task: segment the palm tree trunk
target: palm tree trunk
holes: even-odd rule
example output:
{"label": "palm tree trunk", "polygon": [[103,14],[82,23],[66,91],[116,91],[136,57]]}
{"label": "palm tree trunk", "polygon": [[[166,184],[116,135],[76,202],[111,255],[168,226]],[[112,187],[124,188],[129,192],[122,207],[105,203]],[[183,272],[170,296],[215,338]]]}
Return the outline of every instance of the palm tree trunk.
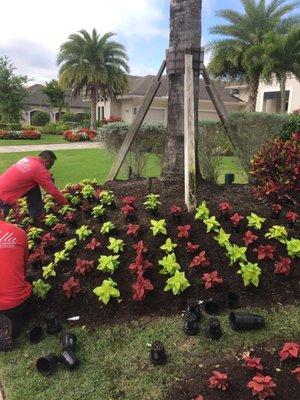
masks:
{"label": "palm tree trunk", "polygon": [[258,91],[259,83],[259,75],[258,77],[254,77],[250,80],[249,85],[250,88],[249,93],[247,105],[247,110],[250,112],[255,112],[256,110],[256,104]]}
{"label": "palm tree trunk", "polygon": [[281,113],[285,113],[286,111],[286,98],[285,94],[286,90],[286,74],[284,74],[284,75],[280,81],[280,85],[281,97]]}
{"label": "palm tree trunk", "polygon": [[96,131],[96,116],[97,98],[97,89],[95,88],[94,87],[91,91],[90,97],[91,105],[91,123],[90,128],[95,131]]}

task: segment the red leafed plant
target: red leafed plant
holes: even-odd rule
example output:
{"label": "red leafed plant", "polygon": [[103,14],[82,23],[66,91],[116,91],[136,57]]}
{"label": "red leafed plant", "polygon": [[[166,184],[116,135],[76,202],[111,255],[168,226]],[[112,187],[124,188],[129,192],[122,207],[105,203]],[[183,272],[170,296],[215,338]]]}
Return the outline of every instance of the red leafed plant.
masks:
{"label": "red leafed plant", "polygon": [[241,366],[249,369],[256,369],[260,371],[263,371],[263,367],[261,363],[261,358],[252,357],[248,356],[247,356],[245,357],[244,358],[244,364]]}
{"label": "red leafed plant", "polygon": [[127,235],[135,237],[137,237],[139,229],[140,229],[140,225],[136,224],[129,224],[128,226]]}
{"label": "red leafed plant", "polygon": [[280,256],[280,260],[275,263],[275,269],[274,271],[276,274],[280,274],[288,276],[290,273],[291,268],[291,264],[292,260],[289,258]]}
{"label": "red leafed plant", "polygon": [[101,244],[96,238],[92,238],[90,242],[85,246],[87,250],[92,250],[94,251],[98,246],[99,248]]}
{"label": "red leafed plant", "polygon": [[183,210],[181,206],[173,205],[171,206],[171,210],[170,210],[172,215],[177,216],[181,216],[183,211]]}
{"label": "red leafed plant", "polygon": [[71,212],[69,212],[65,215],[64,219],[68,222],[71,222],[75,220],[76,218],[75,214]]}
{"label": "red leafed plant", "polygon": [[80,285],[79,280],[73,277],[72,277],[62,285],[63,289],[63,290],[68,298],[74,297],[81,292],[82,289],[81,289]]}
{"label": "red leafed plant", "polygon": [[135,262],[130,264],[128,268],[131,273],[139,274],[143,274],[146,270],[152,267],[152,263],[148,261],[150,260],[144,259],[142,255],[137,255],[135,259]]}
{"label": "red leafed plant", "polygon": [[219,204],[219,211],[223,214],[227,214],[232,208],[230,204],[226,202],[223,202]]}
{"label": "red leafed plant", "polygon": [[278,386],[273,382],[273,378],[270,376],[265,376],[259,373],[253,377],[251,381],[248,382],[247,387],[251,389],[252,391],[252,396],[258,396],[258,400],[263,400],[273,396],[275,395],[274,389]]}
{"label": "red leafed plant", "polygon": [[253,234],[251,230],[248,230],[245,234],[243,238],[243,240],[246,246],[248,246],[248,245],[253,243],[254,241],[258,239],[258,236],[254,235],[256,234]]}
{"label": "red leafed plant", "polygon": [[269,259],[273,260],[274,256],[274,253],[276,249],[276,247],[271,245],[260,245],[259,247],[253,250],[253,251],[258,253],[258,260]]}
{"label": "red leafed plant", "polygon": [[271,207],[272,211],[275,212],[279,213],[281,211],[282,207],[280,204],[272,204]]}
{"label": "red leafed plant", "polygon": [[210,261],[206,258],[206,251],[203,251],[198,254],[200,255],[195,256],[191,262],[189,266],[191,268],[201,266],[206,266],[210,265]]}
{"label": "red leafed plant", "polygon": [[300,346],[298,343],[294,342],[285,342],[282,349],[279,353],[280,357],[280,361],[283,361],[290,357],[293,358],[298,358],[299,356],[299,352]]}
{"label": "red leafed plant", "polygon": [[136,198],[133,196],[126,195],[128,196],[124,196],[122,199],[122,203],[126,205],[126,204],[131,206],[134,207],[134,202],[135,204]]}
{"label": "red leafed plant", "polygon": [[212,288],[218,284],[224,283],[223,282],[223,278],[219,277],[218,275],[218,271],[214,270],[216,271],[214,271],[210,273],[204,273],[202,279],[204,283],[205,281],[205,289],[207,289]]}
{"label": "red leafed plant", "polygon": [[132,284],[132,288],[133,300],[138,301],[143,301],[146,296],[146,294],[154,289],[152,284],[150,280],[148,279],[144,279],[142,274],[138,274],[136,282]]}
{"label": "red leafed plant", "polygon": [[192,400],[204,400],[204,399],[202,395],[198,395],[197,397]]}
{"label": "red leafed plant", "polygon": [[148,250],[144,243],[144,241],[140,240],[142,241],[140,241],[136,244],[135,244],[132,246],[134,250],[135,250],[137,255],[142,255],[143,253],[147,253]]}
{"label": "red leafed plant", "polygon": [[83,259],[77,258],[76,261],[76,265],[75,272],[83,276],[90,272],[91,272],[92,269],[94,265],[94,261],[85,260]]}
{"label": "red leafed plant", "polygon": [[43,262],[45,258],[45,253],[44,248],[41,244],[41,246],[35,248],[34,252],[33,252],[29,255],[28,262],[30,264],[32,264],[36,262]]}
{"label": "red leafed plant", "polygon": [[190,253],[194,253],[195,251],[199,249],[200,245],[196,244],[192,244],[191,242],[187,242],[186,247],[187,252]]}
{"label": "red leafed plant", "polygon": [[41,241],[42,246],[46,247],[50,246],[54,244],[56,240],[54,236],[49,232],[47,233],[46,233],[42,236]]}
{"label": "red leafed plant", "polygon": [[101,197],[101,193],[102,195],[103,190],[98,188],[98,189],[95,190],[93,194],[94,197],[98,199],[102,198]]}
{"label": "red leafed plant", "polygon": [[85,200],[80,207],[80,208],[83,212],[87,212],[90,211],[91,207],[89,201]]}
{"label": "red leafed plant", "polygon": [[224,391],[228,389],[228,374],[217,371],[212,371],[212,375],[209,379],[209,387],[215,389],[219,389]]}
{"label": "red leafed plant", "polygon": [[294,370],[290,372],[293,374],[295,374],[296,378],[300,384],[300,367],[298,367]]}
{"label": "red leafed plant", "polygon": [[182,226],[178,226],[178,232],[179,230],[178,237],[179,238],[187,238],[187,240],[190,236],[190,232],[191,226],[189,225],[186,225]]}
{"label": "red leafed plant", "polygon": [[126,216],[135,214],[135,208],[128,204],[125,205],[125,206],[121,208],[122,213]]}
{"label": "red leafed plant", "polygon": [[52,229],[53,232],[59,235],[63,235],[65,233],[67,228],[66,224],[59,223],[55,225],[54,226]]}
{"label": "red leafed plant", "polygon": [[299,216],[296,212],[290,211],[284,216],[289,220],[289,221],[294,223],[298,218]]}
{"label": "red leafed plant", "polygon": [[242,219],[244,219],[244,216],[240,215],[237,213],[235,213],[230,219],[232,222],[233,226],[237,226],[239,224]]}

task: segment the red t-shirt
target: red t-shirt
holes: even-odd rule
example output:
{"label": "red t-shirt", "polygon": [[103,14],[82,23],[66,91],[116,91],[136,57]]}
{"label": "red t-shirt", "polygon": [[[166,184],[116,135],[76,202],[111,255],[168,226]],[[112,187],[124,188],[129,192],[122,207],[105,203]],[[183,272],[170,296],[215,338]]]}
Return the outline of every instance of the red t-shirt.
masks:
{"label": "red t-shirt", "polygon": [[26,232],[22,229],[15,225],[0,221],[0,310],[6,310],[17,307],[30,297],[32,290],[30,283],[26,282],[25,277],[27,267],[28,253],[28,242]]}
{"label": "red t-shirt", "polygon": [[5,171],[0,177],[0,200],[10,205],[14,203],[34,187],[39,185],[47,192],[54,197],[58,204],[63,205],[68,203],[66,199],[54,184],[50,173],[44,165],[42,161],[39,157],[24,157]]}

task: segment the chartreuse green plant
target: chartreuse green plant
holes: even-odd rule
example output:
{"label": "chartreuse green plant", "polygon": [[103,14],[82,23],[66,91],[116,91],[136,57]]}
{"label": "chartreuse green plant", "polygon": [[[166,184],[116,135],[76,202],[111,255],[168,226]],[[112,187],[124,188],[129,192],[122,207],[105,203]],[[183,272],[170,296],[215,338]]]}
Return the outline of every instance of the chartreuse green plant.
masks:
{"label": "chartreuse green plant", "polygon": [[152,194],[150,194],[146,196],[146,201],[142,204],[144,204],[146,209],[151,210],[156,210],[161,203],[159,199],[160,199],[160,195],[150,193]]}
{"label": "chartreuse green plant", "polygon": [[47,295],[47,293],[51,290],[52,286],[50,284],[46,283],[41,279],[39,279],[37,280],[32,282],[33,290],[34,295],[42,299],[45,299]]}
{"label": "chartreuse green plant", "polygon": [[214,236],[214,239],[218,242],[219,246],[224,247],[225,247],[229,244],[230,244],[229,240],[231,236],[231,234],[227,234],[223,229],[222,227],[219,231],[217,236]]}
{"label": "chartreuse green plant", "polygon": [[217,221],[215,216],[213,216],[204,220],[203,221],[207,228],[207,233],[212,232],[210,231],[218,232],[220,228],[220,225],[218,221]]}
{"label": "chartreuse green plant", "polygon": [[81,200],[79,196],[73,196],[70,198],[70,202],[73,206],[77,206],[81,204]]}
{"label": "chartreuse green plant", "polygon": [[176,272],[177,271],[181,269],[180,265],[177,262],[176,255],[173,253],[169,254],[162,258],[164,259],[159,260],[159,265],[163,267],[159,272],[161,274],[165,274],[174,275]]}
{"label": "chartreuse green plant", "polygon": [[54,255],[54,264],[56,265],[61,262],[70,260],[69,259],[69,252],[66,250],[61,250],[63,251],[55,252]]}
{"label": "chartreuse green plant", "polygon": [[196,209],[195,220],[202,220],[202,221],[209,218],[210,212],[206,204],[206,201],[203,201]]}
{"label": "chartreuse green plant", "polygon": [[113,253],[117,254],[123,251],[124,247],[124,241],[120,239],[112,238],[114,237],[109,237],[109,244],[107,248],[113,252]]}
{"label": "chartreuse green plant", "polygon": [[53,214],[47,214],[45,217],[45,225],[50,227],[58,223],[59,221],[57,217]]}
{"label": "chartreuse green plant", "polygon": [[88,228],[88,226],[86,225],[82,225],[82,226],[75,231],[75,232],[78,237],[79,241],[83,241],[84,240],[92,234],[92,230]]}
{"label": "chartreuse green plant", "polygon": [[252,284],[257,287],[258,287],[261,273],[262,273],[261,269],[258,265],[257,263],[252,263],[248,262],[245,264],[241,262],[240,265],[240,269],[238,272],[242,277],[243,278],[244,286],[248,286],[248,285]]}
{"label": "chartreuse green plant", "polygon": [[165,219],[160,219],[162,220],[151,220],[151,224],[152,226],[150,228],[152,231],[153,236],[155,236],[159,234],[163,234],[166,235],[167,233],[166,227],[166,223]]}
{"label": "chartreuse green plant", "polygon": [[164,289],[164,291],[167,291],[172,290],[173,294],[177,295],[182,292],[190,286],[190,284],[186,278],[184,272],[181,272],[177,270],[174,275],[167,280],[167,284]]}
{"label": "chartreuse green plant", "polygon": [[173,241],[169,238],[168,237],[165,243],[165,244],[160,247],[161,250],[165,251],[165,253],[172,253],[173,251],[177,246],[177,244],[172,242]]}
{"label": "chartreuse green plant", "polygon": [[105,190],[101,192],[100,196],[100,200],[103,205],[111,205],[114,201],[114,192]]}
{"label": "chartreuse green plant", "polygon": [[90,185],[97,185],[97,180],[95,178],[91,179],[90,178],[86,178],[82,180],[81,179],[80,184],[85,185],[89,184]]}
{"label": "chartreuse green plant", "polygon": [[115,282],[110,278],[108,279],[103,281],[102,285],[94,289],[93,292],[99,299],[101,301],[106,305],[107,305],[111,298],[119,298],[120,296],[120,292],[117,288],[117,283]]}
{"label": "chartreuse green plant", "polygon": [[43,273],[43,277],[44,279],[48,279],[48,278],[56,276],[55,266],[56,265],[52,262],[46,266],[42,267]]}
{"label": "chartreuse green plant", "polygon": [[25,216],[21,222],[21,225],[24,227],[28,226],[28,225],[33,223],[33,219],[31,217],[27,216],[26,218]]}
{"label": "chartreuse green plant", "polygon": [[247,247],[240,247],[234,244],[233,245],[229,244],[226,246],[227,254],[227,255],[230,259],[230,265],[232,265],[237,262],[240,261],[248,261],[246,260],[246,256],[245,254],[247,250]]}
{"label": "chartreuse green plant", "polygon": [[266,218],[261,217],[254,213],[251,213],[250,216],[248,216],[246,217],[248,221],[248,227],[253,227],[258,230],[259,230],[262,228],[262,224],[266,221]]}
{"label": "chartreuse green plant", "polygon": [[72,214],[75,210],[75,209],[68,205],[66,205],[62,207],[59,211],[60,214],[64,216],[65,215],[70,212],[72,212]]}
{"label": "chartreuse green plant", "polygon": [[30,250],[34,248],[35,247],[35,243],[34,240],[30,239],[29,241],[28,239],[28,249]]}
{"label": "chartreuse green plant", "polygon": [[82,188],[81,190],[81,194],[84,199],[87,199],[93,197],[94,192],[94,188],[93,186],[89,184],[85,184]]}
{"label": "chartreuse green plant", "polygon": [[109,233],[113,230],[115,229],[115,225],[112,222],[108,221],[106,222],[104,222],[100,230],[100,233],[105,234],[105,233]]}
{"label": "chartreuse green plant", "polygon": [[103,205],[101,204],[99,205],[98,205],[94,207],[93,206],[92,213],[93,217],[96,218],[104,215],[105,211],[105,209]]}
{"label": "chartreuse green plant", "polygon": [[44,207],[44,208],[47,213],[51,211],[51,209],[52,211],[55,205],[54,201],[47,201],[49,202],[45,202]]}
{"label": "chartreuse green plant", "polygon": [[73,238],[74,239],[71,239],[65,242],[65,244],[64,249],[68,251],[71,251],[77,244],[77,239]]}
{"label": "chartreuse green plant", "polygon": [[33,228],[30,228],[27,234],[29,240],[33,240],[39,237],[44,230],[41,228],[31,227]]}
{"label": "chartreuse green plant", "polygon": [[116,270],[120,263],[119,259],[119,255],[108,255],[110,256],[101,255],[99,259],[98,258],[99,264],[97,267],[97,269],[105,272],[109,272],[109,273],[113,274],[115,270]]}
{"label": "chartreuse green plant", "polygon": [[284,244],[286,243],[287,238],[288,234],[286,228],[283,226],[275,225],[270,228],[269,229],[265,235],[268,239],[275,239]]}
{"label": "chartreuse green plant", "polygon": [[292,238],[291,240],[287,240],[286,243],[288,254],[290,256],[293,258],[300,257],[300,240],[298,239]]}

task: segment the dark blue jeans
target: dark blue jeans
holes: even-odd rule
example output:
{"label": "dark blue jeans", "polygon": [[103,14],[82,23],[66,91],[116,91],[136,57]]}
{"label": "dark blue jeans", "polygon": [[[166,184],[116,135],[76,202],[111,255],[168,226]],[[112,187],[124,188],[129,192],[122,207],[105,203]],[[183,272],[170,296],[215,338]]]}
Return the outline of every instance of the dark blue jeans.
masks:
{"label": "dark blue jeans", "polygon": [[[23,197],[26,197],[27,205],[29,213],[32,218],[35,218],[39,216],[43,210],[43,202],[40,187],[37,185],[24,195]],[[11,206],[1,201],[1,198],[0,200],[0,207],[4,212],[4,214],[5,218],[8,214],[11,208]]]}
{"label": "dark blue jeans", "polygon": [[28,317],[30,313],[31,304],[32,300],[32,297],[31,297],[27,299],[27,300],[17,307],[12,309],[6,310],[0,310],[0,314],[4,314],[5,315],[12,321],[13,329],[13,337],[18,337],[21,332],[24,323]]}

